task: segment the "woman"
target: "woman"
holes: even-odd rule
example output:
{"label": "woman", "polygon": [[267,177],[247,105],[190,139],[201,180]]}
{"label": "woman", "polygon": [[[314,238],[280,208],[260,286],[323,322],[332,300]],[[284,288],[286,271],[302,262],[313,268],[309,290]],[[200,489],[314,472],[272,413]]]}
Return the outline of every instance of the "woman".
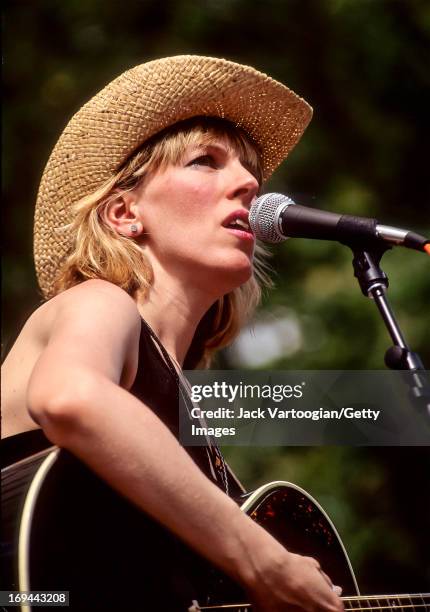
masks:
{"label": "woman", "polygon": [[240,487],[227,467],[218,448],[212,444],[188,452],[178,444],[178,390],[186,409],[188,403],[180,369],[208,365],[215,350],[231,341],[258,301],[259,289],[255,272],[255,243],[247,222],[247,212],[262,184],[299,139],[311,117],[311,108],[290,90],[254,69],[223,60],[193,56],[179,56],[146,63],[123,74],[98,94],[72,118],[53,151],[42,178],[35,216],[35,260],[40,285],[47,300],[30,318],[4,364],[4,436],[19,436],[40,427],[49,441],[73,454],[111,487],[245,587],[253,602],[263,610],[283,610],[294,604],[308,610],[338,610],[343,607],[330,582],[315,560],[290,553],[240,511],[228,494],[240,493]]}

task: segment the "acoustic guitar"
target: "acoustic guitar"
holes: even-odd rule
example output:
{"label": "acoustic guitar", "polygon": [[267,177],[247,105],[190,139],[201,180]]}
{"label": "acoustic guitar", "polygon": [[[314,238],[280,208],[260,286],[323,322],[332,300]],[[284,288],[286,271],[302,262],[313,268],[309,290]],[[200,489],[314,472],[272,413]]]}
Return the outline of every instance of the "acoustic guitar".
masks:
{"label": "acoustic guitar", "polygon": [[[121,612],[135,611],[192,612],[210,610],[242,612],[253,609],[241,588],[190,549],[171,533],[117,494],[67,451],[52,447],[7,467],[2,471],[3,525],[1,548],[2,589],[18,591],[69,591],[69,610],[80,612],[114,611]],[[341,586],[345,609],[355,612],[377,611],[386,612],[430,612],[430,593],[361,596],[348,556],[334,525],[319,504],[301,488],[286,482],[272,482],[243,497],[239,502],[244,512],[266,529],[292,552],[315,557],[335,584]],[[33,608],[28,601],[20,604],[21,612],[28,612]]]}

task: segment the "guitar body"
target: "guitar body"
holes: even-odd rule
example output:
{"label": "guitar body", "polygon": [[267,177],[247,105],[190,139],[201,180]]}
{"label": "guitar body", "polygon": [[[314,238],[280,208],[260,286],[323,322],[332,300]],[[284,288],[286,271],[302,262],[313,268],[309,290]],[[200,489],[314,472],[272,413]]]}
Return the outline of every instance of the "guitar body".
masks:
{"label": "guitar body", "polygon": [[[160,610],[168,612],[186,612],[196,601],[200,607],[246,602],[247,598],[241,589],[186,546],[172,534],[120,496],[68,452],[54,447],[2,470],[3,526],[1,557],[3,590],[62,590],[69,591],[70,610],[79,612]],[[323,569],[343,591],[343,595],[355,597],[360,594],[346,552],[333,524],[319,505],[303,489],[284,482],[275,482],[262,487],[242,499],[242,509],[291,551],[317,558]],[[22,612],[30,611],[30,606],[22,606]],[[246,608],[238,605],[237,610]]]}
{"label": "guitar body", "polygon": [[[70,609],[74,611],[122,610],[186,610],[193,596],[199,596],[194,587],[205,579],[209,571],[198,557],[169,532],[117,494],[68,452],[56,449],[43,461],[37,460],[32,464],[33,476],[29,489],[21,494],[21,509],[17,498],[18,478],[10,473],[3,475],[3,496],[6,502],[10,496],[8,488],[15,493],[15,515],[17,524],[7,521],[4,535],[5,565],[13,568],[9,573],[10,584],[3,587],[13,590],[65,590],[70,592]],[[11,517],[13,511],[11,506],[4,513]],[[29,472],[31,467],[21,465],[19,472],[24,468]]]}

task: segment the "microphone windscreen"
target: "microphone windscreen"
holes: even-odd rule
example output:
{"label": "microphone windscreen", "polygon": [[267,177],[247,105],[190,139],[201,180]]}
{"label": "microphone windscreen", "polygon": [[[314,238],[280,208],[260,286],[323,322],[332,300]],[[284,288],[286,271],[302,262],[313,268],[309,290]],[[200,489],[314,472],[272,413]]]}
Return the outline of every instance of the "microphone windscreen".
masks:
{"label": "microphone windscreen", "polygon": [[279,226],[279,217],[281,213],[287,206],[296,204],[290,198],[282,194],[276,193],[270,193],[261,196],[255,200],[251,207],[249,215],[249,223],[251,228],[257,239],[271,243],[278,243],[287,239],[281,232]]}

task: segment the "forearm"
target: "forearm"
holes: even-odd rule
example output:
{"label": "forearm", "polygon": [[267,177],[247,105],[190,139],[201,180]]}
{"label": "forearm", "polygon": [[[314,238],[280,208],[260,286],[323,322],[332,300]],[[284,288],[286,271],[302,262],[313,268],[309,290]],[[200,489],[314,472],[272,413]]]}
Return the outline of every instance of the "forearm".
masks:
{"label": "forearm", "polygon": [[154,413],[128,392],[104,378],[87,387],[84,402],[77,392],[75,407],[71,399],[67,409],[63,408],[53,415],[53,411],[41,412],[40,422],[53,442],[69,450],[118,491],[178,535],[199,552],[243,583],[252,580],[252,560],[247,553],[248,543],[254,538],[269,538],[262,530],[243,514],[233,501],[224,494],[202,473],[166,427]]}

